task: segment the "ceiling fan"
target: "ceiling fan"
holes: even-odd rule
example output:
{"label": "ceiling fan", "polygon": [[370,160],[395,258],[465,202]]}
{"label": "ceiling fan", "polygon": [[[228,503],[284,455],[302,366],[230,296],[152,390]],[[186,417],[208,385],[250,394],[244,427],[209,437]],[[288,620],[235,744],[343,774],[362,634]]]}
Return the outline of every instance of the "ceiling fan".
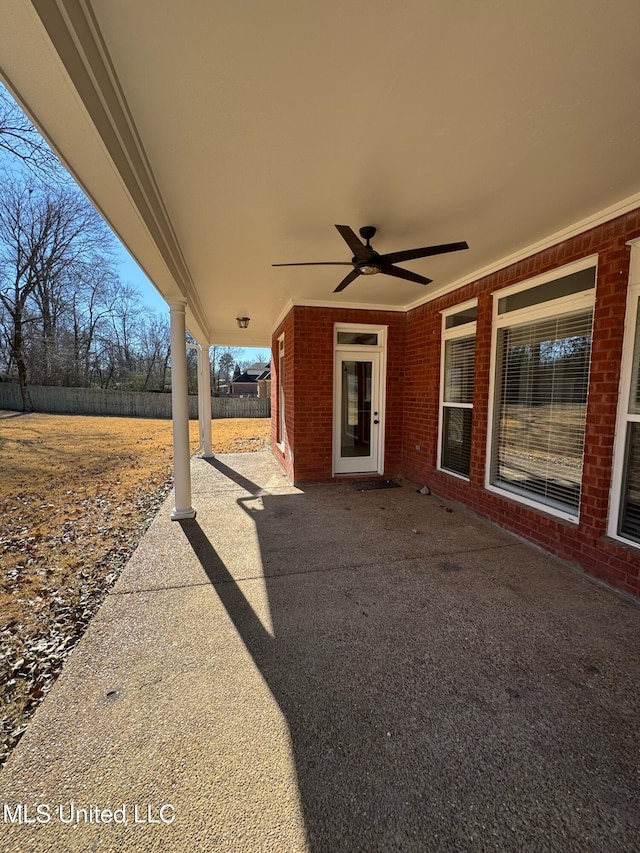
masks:
{"label": "ceiling fan", "polygon": [[432,280],[411,271],[394,266],[395,263],[462,250],[470,248],[465,241],[383,254],[377,253],[370,243],[377,230],[374,226],[363,226],[358,230],[365,243],[363,243],[349,226],[334,225],[353,253],[351,262],[318,262],[279,264],[273,264],[273,267],[317,265],[335,265],[352,266],[353,270],[340,282],[333,292],[339,292],[343,290],[360,275],[369,275],[381,273],[425,285],[429,284]]}

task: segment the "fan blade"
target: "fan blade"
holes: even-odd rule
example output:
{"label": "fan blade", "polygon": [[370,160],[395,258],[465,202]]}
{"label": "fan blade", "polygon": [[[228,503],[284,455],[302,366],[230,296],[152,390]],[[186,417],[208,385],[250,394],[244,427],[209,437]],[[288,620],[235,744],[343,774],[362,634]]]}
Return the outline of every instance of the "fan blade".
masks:
{"label": "fan blade", "polygon": [[393,276],[420,284],[427,285],[433,281],[428,278],[407,270],[388,265],[383,265],[381,268],[381,273]]}
{"label": "fan blade", "polygon": [[465,241],[455,243],[445,244],[409,250],[390,253],[381,256],[381,260],[390,264],[451,252],[467,249],[470,248]]}
{"label": "fan blade", "polygon": [[334,225],[351,250],[354,256],[359,260],[364,260],[369,258],[373,250],[364,245],[349,226],[341,225]]}
{"label": "fan blade", "polygon": [[351,262],[308,262],[304,263],[294,263],[276,264],[272,264],[273,267],[295,266],[318,265],[342,265],[353,266]]}
{"label": "fan blade", "polygon": [[347,275],[333,291],[335,293],[340,292],[343,290],[360,275],[359,271],[357,269],[353,269],[352,272]]}

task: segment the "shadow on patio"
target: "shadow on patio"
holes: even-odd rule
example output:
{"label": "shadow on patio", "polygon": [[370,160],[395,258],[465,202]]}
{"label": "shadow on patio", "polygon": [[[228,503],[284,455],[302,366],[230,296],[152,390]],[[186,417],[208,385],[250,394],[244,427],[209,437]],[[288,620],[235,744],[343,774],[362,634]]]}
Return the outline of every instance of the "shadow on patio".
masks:
{"label": "shadow on patio", "polygon": [[252,494],[236,501],[255,525],[263,566],[271,630],[267,630],[198,521],[181,522],[184,533],[288,723],[309,847],[313,851],[363,850],[490,849],[619,849],[640,835],[639,791],[633,754],[640,738],[628,729],[638,708],[632,685],[636,659],[628,659],[618,631],[638,634],[638,611],[546,557],[458,509],[416,494],[408,483],[401,492],[358,493],[346,486],[308,487],[303,494],[271,494],[216,459],[212,466]]}
{"label": "shadow on patio", "polygon": [[29,840],[29,850],[68,849],[287,851],[598,850],[636,849],[640,835],[638,756],[640,611],[636,604],[599,587],[500,530],[405,483],[400,490],[357,492],[346,484],[296,489],[288,485],[268,454],[246,454],[193,462],[197,520],[171,524],[166,504],[6,768],[3,783],[6,802],[88,800],[99,804],[172,802],[177,820],[170,826],[8,827],[10,843]]}

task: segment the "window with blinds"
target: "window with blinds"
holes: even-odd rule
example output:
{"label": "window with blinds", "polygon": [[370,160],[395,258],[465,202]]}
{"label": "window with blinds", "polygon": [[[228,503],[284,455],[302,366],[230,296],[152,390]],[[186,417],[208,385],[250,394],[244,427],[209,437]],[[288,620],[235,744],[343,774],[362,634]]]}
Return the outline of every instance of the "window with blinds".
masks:
{"label": "window with blinds", "polygon": [[285,348],[284,335],[278,341],[278,371],[277,375],[278,389],[278,410],[277,433],[277,441],[280,445],[285,443]]}
{"label": "window with blinds", "polygon": [[636,303],[637,308],[635,338],[630,392],[626,420],[626,444],[624,458],[624,467],[618,527],[618,534],[640,544],[640,304]]}
{"label": "window with blinds", "polygon": [[574,516],[579,513],[592,326],[592,310],[503,327],[498,329],[494,407],[493,439],[491,457],[491,484]]}
{"label": "window with blinds", "polygon": [[476,306],[444,317],[444,342],[442,376],[441,425],[439,468],[443,470],[468,478],[470,470],[475,364],[475,328]]}

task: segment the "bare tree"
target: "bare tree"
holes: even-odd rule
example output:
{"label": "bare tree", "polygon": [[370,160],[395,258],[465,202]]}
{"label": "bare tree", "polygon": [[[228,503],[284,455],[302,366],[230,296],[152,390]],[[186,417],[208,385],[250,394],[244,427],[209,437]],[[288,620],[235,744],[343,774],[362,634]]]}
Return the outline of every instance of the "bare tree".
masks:
{"label": "bare tree", "polygon": [[211,360],[213,368],[213,379],[212,386],[215,394],[219,394],[221,385],[228,384],[231,380],[235,363],[240,350],[237,348],[214,346],[211,351]]}
{"label": "bare tree", "polygon": [[270,355],[269,355],[263,351],[254,351],[250,357],[246,357],[237,361],[242,373],[243,372],[256,363],[270,363]]}
{"label": "bare tree", "polygon": [[[18,378],[26,411],[32,408],[27,383],[49,384],[118,386],[138,389],[165,388],[169,363],[168,324],[143,308],[137,289],[120,281],[114,271],[113,237],[95,210],[76,187],[40,135],[4,87],[0,86],[0,334],[0,378]],[[197,375],[191,364],[194,383]]]}
{"label": "bare tree", "polygon": [[[27,386],[28,374],[25,358],[25,327],[41,315],[44,305],[51,316],[54,301],[59,300],[58,287],[65,281],[70,281],[73,268],[80,269],[97,253],[108,249],[112,238],[96,211],[78,189],[69,187],[30,186],[22,179],[4,180],[0,190],[0,302],[5,313],[5,323],[9,328],[11,357],[16,366],[25,411],[33,410]],[[45,336],[50,333],[52,320],[49,315],[49,329]]]}
{"label": "bare tree", "polygon": [[144,372],[144,379],[141,390],[154,390],[164,391],[166,383],[170,359],[170,331],[168,317],[156,317],[150,319],[144,326],[141,336],[141,366]]}
{"label": "bare tree", "polygon": [[62,178],[65,174],[59,161],[45,141],[8,92],[0,82],[0,150],[6,153],[33,172],[40,176],[55,174],[58,179]]}

